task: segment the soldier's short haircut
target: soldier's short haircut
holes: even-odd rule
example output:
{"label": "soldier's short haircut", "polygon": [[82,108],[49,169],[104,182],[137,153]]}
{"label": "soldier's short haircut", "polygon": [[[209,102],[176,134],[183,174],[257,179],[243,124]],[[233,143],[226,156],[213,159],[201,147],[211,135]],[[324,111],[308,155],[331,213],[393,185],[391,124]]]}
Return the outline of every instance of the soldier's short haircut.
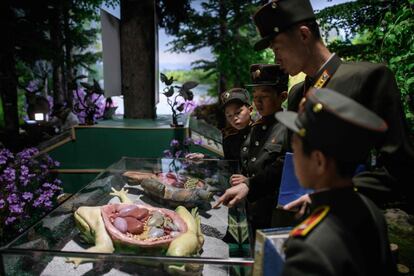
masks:
{"label": "soldier's short haircut", "polygon": [[[345,178],[352,178],[354,175],[359,163],[355,162],[343,161],[339,160],[334,157],[328,155],[324,152],[322,151],[325,155],[326,157],[330,158],[336,162],[337,174],[342,177]],[[316,148],[311,146],[306,140],[299,137],[301,139],[303,152],[306,156],[310,156],[311,152],[315,150],[320,150]]]}
{"label": "soldier's short haircut", "polygon": [[300,22],[295,24],[286,31],[289,32],[293,32],[297,27],[304,26],[308,27],[312,34],[315,38],[316,40],[320,40],[321,39],[321,35],[320,30],[318,23],[314,20],[312,19],[313,20],[308,20]]}

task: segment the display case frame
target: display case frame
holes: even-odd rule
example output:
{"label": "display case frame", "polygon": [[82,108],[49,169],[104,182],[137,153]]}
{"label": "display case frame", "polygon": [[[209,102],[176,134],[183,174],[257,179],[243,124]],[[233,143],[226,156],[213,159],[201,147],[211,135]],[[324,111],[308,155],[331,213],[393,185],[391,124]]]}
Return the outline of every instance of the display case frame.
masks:
{"label": "display case frame", "polygon": [[[165,200],[159,202],[147,196],[145,192],[139,187],[132,187],[125,179],[123,172],[131,170],[149,172],[171,172],[189,177],[197,177],[215,188],[215,195],[209,207],[225,189],[229,187],[229,178],[232,174],[240,172],[238,162],[214,159],[195,161],[180,159],[152,158],[135,158],[123,157],[100,174],[91,182],[52,211],[38,222],[0,250],[1,258],[0,271],[5,275],[50,275],[54,269],[48,266],[56,260],[60,275],[87,275],[93,271],[103,275],[114,273],[111,264],[118,268],[122,267],[121,271],[127,274],[142,275],[138,272],[129,273],[130,268],[138,269],[147,268],[147,263],[158,264],[154,267],[150,266],[150,271],[158,269],[160,274],[166,272],[164,268],[169,264],[199,264],[203,266],[202,275],[221,275],[216,271],[221,271],[223,275],[245,275],[250,273],[253,264],[251,238],[251,232],[247,223],[244,205],[240,204],[232,209],[222,206],[217,210],[204,206],[199,206],[199,213],[202,219],[202,231],[206,237],[206,241],[200,256],[171,257],[163,255],[149,254],[109,253],[90,253],[85,251],[88,246],[79,242],[79,230],[74,226],[73,213],[79,206],[99,206],[117,202],[110,194],[112,188],[119,190],[123,188],[129,188],[132,197],[152,206],[175,209],[171,206],[165,206]],[[64,258],[87,258],[93,260],[86,271],[73,268],[72,273],[67,265],[62,270]],[[99,267],[106,269],[99,272]],[[144,275],[150,272],[145,271]]]}

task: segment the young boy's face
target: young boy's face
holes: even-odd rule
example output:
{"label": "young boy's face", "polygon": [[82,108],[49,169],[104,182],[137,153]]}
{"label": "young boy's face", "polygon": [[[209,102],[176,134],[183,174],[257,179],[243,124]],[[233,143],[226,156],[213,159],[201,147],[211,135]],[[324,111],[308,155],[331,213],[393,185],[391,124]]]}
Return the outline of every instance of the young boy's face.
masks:
{"label": "young boy's face", "polygon": [[233,127],[237,129],[238,130],[240,130],[244,128],[250,123],[250,118],[251,120],[250,114],[251,110],[246,106],[242,104],[238,103],[230,103],[226,105],[225,110],[225,114],[227,122]]}
{"label": "young boy's face", "polygon": [[272,114],[280,110],[281,110],[281,105],[286,98],[287,94],[286,91],[278,94],[273,87],[269,86],[259,86],[254,88],[253,95],[253,99],[255,106],[257,110],[261,116],[267,116]]}

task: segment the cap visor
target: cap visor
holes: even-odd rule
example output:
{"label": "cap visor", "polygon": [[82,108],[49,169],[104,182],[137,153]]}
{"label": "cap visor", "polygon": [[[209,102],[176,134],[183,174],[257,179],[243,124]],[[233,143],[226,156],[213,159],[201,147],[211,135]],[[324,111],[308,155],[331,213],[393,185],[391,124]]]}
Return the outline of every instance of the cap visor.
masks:
{"label": "cap visor", "polygon": [[282,112],[278,112],[275,114],[275,118],[281,123],[294,132],[297,133],[299,132],[299,128],[296,126],[295,122],[298,115],[296,112],[288,111],[280,111]]}
{"label": "cap visor", "polygon": [[238,98],[233,98],[235,99],[232,99],[226,102],[226,103],[222,105],[222,109],[224,109],[228,104],[233,103],[237,103],[237,102],[242,104],[246,104],[250,105],[250,103],[244,101]]}
{"label": "cap visor", "polygon": [[270,43],[271,37],[267,36],[269,37],[266,37],[256,42],[254,46],[254,50],[256,51],[260,51],[265,49],[269,47],[270,45]]}
{"label": "cap visor", "polygon": [[255,84],[245,84],[246,87],[251,87],[266,86],[278,86],[278,84],[274,83],[259,83]]}

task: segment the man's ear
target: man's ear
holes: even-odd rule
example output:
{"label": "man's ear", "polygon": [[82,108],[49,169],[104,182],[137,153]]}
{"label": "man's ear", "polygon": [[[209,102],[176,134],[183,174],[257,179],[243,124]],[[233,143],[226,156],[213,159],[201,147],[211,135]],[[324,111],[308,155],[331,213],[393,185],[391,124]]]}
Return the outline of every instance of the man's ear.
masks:
{"label": "man's ear", "polygon": [[253,105],[250,105],[248,108],[250,113],[252,113],[254,108],[253,109]]}
{"label": "man's ear", "polygon": [[326,156],[320,151],[318,150],[313,150],[311,154],[311,158],[313,159],[315,171],[318,175],[323,175],[328,169],[328,160]]}
{"label": "man's ear", "polygon": [[284,92],[280,93],[279,98],[280,96],[281,102],[283,102],[287,99],[288,95],[287,91],[282,91]]}
{"label": "man's ear", "polygon": [[311,31],[310,30],[307,26],[303,26],[303,25],[298,28],[299,36],[302,42],[307,43],[310,41],[311,41],[312,35]]}

